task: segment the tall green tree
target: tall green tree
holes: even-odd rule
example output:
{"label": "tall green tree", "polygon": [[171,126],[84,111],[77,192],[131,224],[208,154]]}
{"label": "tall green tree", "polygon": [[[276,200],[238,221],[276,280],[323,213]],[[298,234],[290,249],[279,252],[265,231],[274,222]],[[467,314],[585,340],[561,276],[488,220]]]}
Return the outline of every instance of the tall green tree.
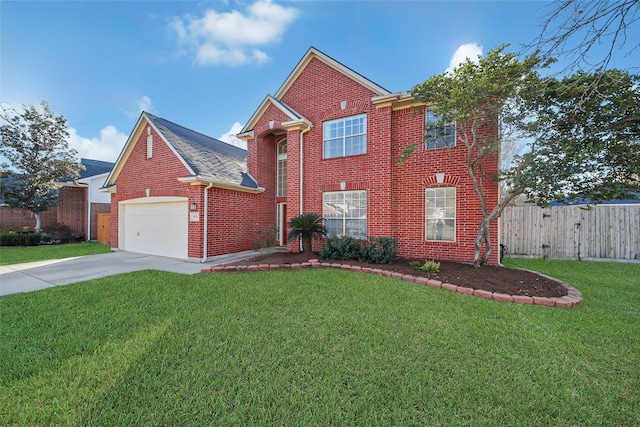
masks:
{"label": "tall green tree", "polygon": [[640,77],[621,70],[611,69],[605,71],[579,72],[561,79],[544,78],[539,91],[527,94],[526,107],[533,118],[519,124],[524,136],[532,141],[527,152],[515,158],[514,162],[520,169],[519,175],[515,175],[513,169],[504,171],[503,178],[507,180],[513,189],[522,190],[529,201],[544,205],[551,201],[579,201],[591,203],[614,199],[640,198]]}
{"label": "tall green tree", "polygon": [[[456,122],[457,141],[466,149],[464,164],[478,199],[483,218],[479,224],[475,241],[474,266],[486,265],[493,248],[489,232],[490,224],[499,218],[504,209],[515,197],[524,194],[531,200],[543,206],[551,201],[580,198],[595,201],[632,194],[638,189],[639,128],[640,106],[638,78],[617,70],[594,73],[580,73],[562,80],[541,77],[540,71],[551,63],[534,54],[522,60],[513,54],[505,52],[506,46],[500,46],[476,61],[467,60],[453,71],[434,76],[411,89],[413,96],[426,104],[434,104],[434,109],[440,120],[434,127],[441,127],[448,122]],[[484,168],[488,161],[494,161],[505,141],[523,138],[527,143],[508,166],[504,166],[495,173]],[[487,187],[495,188],[496,181],[502,181],[508,190],[495,206],[487,204]],[[608,82],[596,91],[590,90],[594,79]],[[411,143],[405,151],[402,158],[409,155],[420,143]],[[438,133],[427,128],[424,135],[427,141]]]}
{"label": "tall green tree", "polygon": [[77,152],[68,146],[68,134],[65,117],[52,113],[47,102],[43,101],[39,106],[24,106],[23,111],[19,113],[15,109],[3,106],[0,119],[4,123],[0,128],[0,153],[6,160],[0,166],[0,170],[3,176],[1,192],[5,203],[12,209],[21,209],[31,211],[35,218],[35,231],[39,233],[41,225],[40,214],[56,205],[59,196],[54,183],[77,178],[83,167],[76,159]]}

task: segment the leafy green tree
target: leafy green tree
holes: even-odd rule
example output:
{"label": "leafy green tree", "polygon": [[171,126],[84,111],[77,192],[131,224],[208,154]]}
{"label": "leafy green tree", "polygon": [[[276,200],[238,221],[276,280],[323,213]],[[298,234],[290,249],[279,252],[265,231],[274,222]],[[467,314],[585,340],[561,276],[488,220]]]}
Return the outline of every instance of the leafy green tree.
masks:
{"label": "leafy green tree", "polygon": [[66,118],[53,114],[47,103],[43,101],[39,108],[35,106],[25,106],[23,112],[19,113],[12,108],[3,106],[0,118],[4,123],[0,128],[0,154],[7,160],[0,165],[0,170],[3,176],[1,192],[5,202],[11,209],[23,209],[32,212],[36,220],[35,231],[39,233],[41,225],[40,214],[56,205],[58,198],[55,182],[77,178],[83,166],[76,161],[77,151],[69,149],[67,140],[69,136],[66,127]]}
{"label": "leafy green tree", "polygon": [[[579,73],[561,80],[541,77],[540,71],[551,63],[534,54],[522,60],[504,51],[507,46],[500,46],[475,62],[468,59],[453,71],[434,76],[412,89],[412,96],[426,104],[434,104],[434,112],[441,120],[433,126],[442,127],[445,123],[456,121],[457,142],[466,150],[464,164],[478,199],[483,218],[479,225],[475,241],[474,266],[486,265],[493,248],[489,232],[490,223],[498,219],[505,207],[515,198],[523,194],[541,206],[553,201],[579,198],[597,201],[607,198],[633,195],[638,188],[640,146],[639,124],[640,110],[638,77],[617,70],[595,73]],[[515,155],[510,165],[493,172],[484,169],[488,162],[496,160],[504,141],[520,138],[528,141],[523,150]],[[487,204],[487,188],[496,186],[496,181],[502,181],[508,190],[495,206]],[[409,144],[400,160],[406,159],[422,142]],[[595,92],[591,83],[597,79],[605,83]],[[425,141],[434,137],[434,129],[426,128]]]}
{"label": "leafy green tree", "polygon": [[503,178],[509,182],[513,188],[522,189],[528,200],[543,206],[549,202],[570,200],[591,203],[615,199],[640,198],[640,77],[618,69],[610,69],[603,72],[580,72],[562,79],[545,78],[539,92],[527,94],[526,106],[534,120],[528,120],[519,126],[525,136],[532,140],[529,151],[515,158],[515,163],[520,169],[520,174],[516,176],[512,170],[504,171]]}
{"label": "leafy green tree", "polygon": [[322,223],[323,219],[316,213],[309,213],[299,215],[290,219],[288,226],[292,228],[288,235],[289,240],[301,239],[303,247],[303,252],[312,253],[312,239],[314,238],[318,239],[327,235],[327,231],[325,227]]}
{"label": "leafy green tree", "polygon": [[[463,163],[478,198],[483,219],[479,225],[475,241],[474,258],[474,266],[486,265],[493,248],[489,232],[490,224],[498,218],[504,208],[518,192],[513,192],[496,206],[490,206],[487,201],[487,190],[496,186],[496,174],[483,170],[487,162],[497,161],[501,146],[504,140],[511,137],[506,126],[499,127],[507,122],[522,120],[524,109],[519,108],[523,101],[521,93],[540,86],[540,78],[537,70],[545,65],[537,56],[533,55],[522,61],[512,54],[504,53],[505,45],[488,52],[486,57],[480,58],[475,62],[468,59],[453,71],[434,76],[423,83],[415,86],[411,92],[414,97],[428,105],[433,104],[433,111],[439,118],[438,122],[431,124],[431,128],[425,129],[425,143],[438,134],[434,131],[443,127],[445,123],[456,122],[456,142],[467,152]],[[421,143],[412,143],[407,146],[401,160],[410,155]],[[459,149],[448,146],[447,150]],[[450,161],[456,161],[452,155]],[[517,170],[513,176],[518,177]]]}

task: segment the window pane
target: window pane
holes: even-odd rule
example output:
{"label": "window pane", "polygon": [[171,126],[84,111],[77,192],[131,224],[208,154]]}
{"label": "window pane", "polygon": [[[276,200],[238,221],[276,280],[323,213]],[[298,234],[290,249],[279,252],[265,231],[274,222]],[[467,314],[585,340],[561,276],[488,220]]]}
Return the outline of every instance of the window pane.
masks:
{"label": "window pane", "polygon": [[456,202],[455,191],[455,187],[443,187],[441,188],[431,188],[425,190],[426,199],[425,200],[425,212],[426,240],[445,241],[455,241],[455,221],[456,215],[455,206]]}
{"label": "window pane", "polygon": [[340,219],[329,219],[325,218],[323,222],[327,230],[327,234],[330,236],[334,235],[339,236],[343,235],[343,231],[342,227],[343,221]]}
{"label": "window pane", "polygon": [[327,229],[329,235],[336,235],[340,236],[347,235],[357,238],[366,238],[366,191],[361,190],[357,191],[352,191],[330,192],[323,193],[323,212],[324,224]]}
{"label": "window pane", "polygon": [[366,239],[366,220],[361,220],[348,219],[346,222],[345,231],[345,235],[351,236],[358,239]]}
{"label": "window pane", "polygon": [[331,139],[325,141],[324,146],[324,158],[330,158],[342,156],[343,150],[342,139]]}
{"label": "window pane", "polygon": [[361,154],[366,153],[366,114],[339,119],[323,123],[324,158],[329,158]]}
{"label": "window pane", "polygon": [[455,145],[455,134],[456,122],[448,122],[442,123],[442,117],[436,115],[431,107],[428,107],[426,111],[425,128],[425,149],[432,149],[456,146]]}

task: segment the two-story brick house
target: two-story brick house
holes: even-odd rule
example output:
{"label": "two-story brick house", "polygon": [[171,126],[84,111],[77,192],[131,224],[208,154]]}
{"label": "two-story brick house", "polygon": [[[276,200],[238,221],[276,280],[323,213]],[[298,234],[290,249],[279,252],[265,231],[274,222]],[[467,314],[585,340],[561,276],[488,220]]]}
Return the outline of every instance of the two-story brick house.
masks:
{"label": "two-story brick house", "polygon": [[[442,130],[442,140],[423,145],[402,163],[398,161],[405,147],[422,141],[426,121],[434,119],[428,106],[415,102],[408,93],[392,93],[314,48],[310,48],[274,95],[267,95],[237,137],[247,141],[247,152],[146,113],[142,114],[105,185],[112,194],[111,245],[122,249],[202,261],[215,255],[250,249],[257,233],[277,224],[278,242],[293,251],[298,251],[298,242],[286,242],[286,221],[301,213],[315,212],[322,215],[330,234],[360,237],[388,236],[397,239],[401,256],[469,262],[473,259],[474,242],[482,216],[479,203],[466,169],[466,147],[456,142],[456,123],[447,124]],[[489,180],[484,181],[489,208],[498,201],[498,184]],[[496,173],[498,156],[484,164],[486,174]],[[493,243],[497,245],[497,227],[495,223],[490,230]],[[498,263],[497,250],[489,262]]]}
{"label": "two-story brick house", "polygon": [[[406,93],[392,93],[312,47],[273,96],[267,96],[238,136],[248,142],[248,169],[266,191],[257,201],[261,212],[270,212],[280,231],[279,241],[285,243],[287,219],[301,213],[316,212],[321,214],[330,234],[349,235],[356,237],[389,236],[398,240],[401,256],[470,262],[473,258],[474,242],[482,216],[477,196],[467,175],[465,146],[456,143],[456,124],[447,124],[442,141],[424,145],[401,164],[399,159],[406,145],[422,142],[426,119],[435,119],[427,106],[417,103]],[[489,207],[498,201],[498,184],[484,180]],[[485,173],[496,173],[497,157],[485,165]],[[492,242],[497,245],[497,223],[491,227]],[[297,242],[288,242],[289,250],[297,250]],[[497,264],[497,250],[490,261]]]}

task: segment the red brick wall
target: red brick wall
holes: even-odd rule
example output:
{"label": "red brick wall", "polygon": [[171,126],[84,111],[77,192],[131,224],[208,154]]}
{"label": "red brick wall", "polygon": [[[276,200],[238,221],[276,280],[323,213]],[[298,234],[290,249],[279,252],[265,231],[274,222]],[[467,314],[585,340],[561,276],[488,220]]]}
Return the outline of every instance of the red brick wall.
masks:
{"label": "red brick wall", "polygon": [[[157,133],[152,128],[153,142],[153,154],[152,158],[147,158],[147,138],[146,123],[143,122],[140,126],[145,127],[133,147],[122,169],[117,177],[116,186],[117,193],[112,194],[110,236],[111,246],[118,248],[118,202],[138,198],[147,197],[146,189],[149,189],[149,197],[169,196],[187,197],[196,201],[199,210],[202,210],[202,187],[179,182],[177,178],[187,175],[189,171]],[[200,231],[200,240],[189,240],[188,257],[201,257],[203,248],[202,235]],[[196,228],[201,227],[200,223],[189,222],[190,234],[196,235]]]}
{"label": "red brick wall", "polygon": [[87,207],[87,193],[88,189],[85,187],[63,187],[59,189],[59,197],[57,213],[57,223],[69,226],[72,234],[77,235],[83,235],[86,239]]}
{"label": "red brick wall", "polygon": [[[41,214],[41,228],[45,229],[58,223],[69,226],[71,231],[75,235],[86,235],[86,224],[87,200],[86,195],[87,189],[83,187],[60,187],[59,192],[58,205]],[[12,210],[5,207],[0,207],[0,230],[19,230],[25,227],[31,229],[35,229],[35,219],[30,212],[19,210]]]}
{"label": "red brick wall", "polygon": [[209,190],[208,237],[207,248],[209,257],[212,256],[243,251],[252,249],[253,242],[257,239],[259,231],[264,231],[271,225],[275,223],[275,215],[257,208],[263,195],[224,189],[214,187]]}
{"label": "red brick wall", "polygon": [[[166,196],[187,197],[189,205],[196,203],[196,211],[189,209],[189,214],[199,212],[199,221],[189,221],[188,230],[189,235],[188,252],[189,258],[198,259],[204,257],[204,227],[205,223],[204,200],[205,186],[185,184],[178,181],[179,177],[186,176],[189,172],[172,151],[152,129],[154,141],[152,158],[146,158],[146,147],[147,133],[145,128],[136,142],[123,168],[118,176],[116,185],[117,193],[112,195],[111,212],[111,245],[118,248],[118,202],[142,197],[146,197],[146,189],[150,189],[149,197]],[[258,195],[214,187],[208,190],[209,197],[207,251],[207,257],[251,249],[259,231],[268,229],[275,221],[275,206],[261,203],[264,199]],[[254,157],[259,165],[261,183],[268,182],[272,199],[275,194],[275,165],[272,170],[264,166],[269,162],[274,166],[275,152],[275,144],[253,145]]]}
{"label": "red brick wall", "polygon": [[[320,61],[314,58],[282,97],[282,101],[312,123],[313,127],[304,134],[304,170],[303,211],[322,214],[322,192],[339,190],[341,181],[345,181],[348,189],[369,189],[374,195],[389,194],[391,187],[390,174],[391,168],[390,145],[379,143],[390,136],[390,110],[376,110],[371,101],[373,92]],[[343,158],[323,159],[322,122],[367,112],[367,127],[368,131],[367,154]],[[290,131],[287,136],[288,151],[287,160],[287,203],[288,219],[300,213],[300,198],[299,187],[300,131]],[[268,145],[273,153],[266,157],[267,161],[260,164],[251,161],[250,166],[252,175],[257,177],[260,184],[269,190],[272,181],[275,189],[275,179],[265,182],[258,179],[266,170],[275,172],[275,140],[262,137],[249,142],[249,148],[253,145]],[[370,222],[378,225],[369,231],[373,236],[390,232],[389,221],[383,222],[382,217],[391,210],[390,198],[376,197],[374,202],[369,208]],[[268,122],[273,119],[278,125],[283,119],[281,112],[268,109],[253,129],[268,133]],[[265,194],[265,203],[271,207],[275,221],[275,195]],[[298,242],[289,242],[289,250],[298,250]],[[341,110],[341,101],[346,101],[346,108]],[[321,242],[314,242],[314,249],[318,249]],[[249,150],[249,159],[254,154]]]}
{"label": "red brick wall", "polygon": [[[421,148],[416,149],[409,158],[399,165],[398,160],[404,148],[411,143],[421,142],[422,128],[424,121],[424,113],[408,109],[393,112],[393,134],[394,214],[394,237],[399,240],[401,256],[465,262],[473,261],[474,242],[482,216],[479,199],[468,176],[466,164],[467,149],[459,139],[454,149],[447,148],[428,150]],[[452,186],[456,188],[456,242],[425,242],[425,188]],[[498,202],[498,186],[491,175],[497,168],[497,155],[492,157],[483,165],[487,175],[482,178],[487,196],[487,202],[490,210]],[[489,261],[497,265],[498,259],[497,221],[490,227],[490,235],[495,249]],[[435,173],[445,173],[445,180],[443,184],[437,184],[435,177]],[[492,131],[487,128],[485,132]]]}
{"label": "red brick wall", "polygon": [[[2,206],[4,207],[0,207],[0,231],[16,231],[24,229],[25,227],[31,230],[35,229],[36,222],[35,218],[29,211],[9,209],[10,208]],[[57,219],[57,212],[58,208],[56,207],[42,213],[41,214],[41,223],[43,228],[55,224]]]}
{"label": "red brick wall", "polygon": [[[345,182],[347,190],[367,190],[367,236],[391,236],[399,240],[401,256],[470,262],[473,258],[473,243],[482,217],[477,197],[467,176],[464,161],[466,150],[460,143],[456,149],[419,150],[400,166],[398,159],[405,145],[422,141],[424,112],[411,109],[392,111],[391,107],[377,108],[371,102],[374,93],[320,61],[313,58],[281,99],[314,125],[304,136],[304,212],[322,213],[322,193],[328,191],[340,191],[340,182]],[[250,171],[267,190],[260,203],[261,210],[275,218],[275,137],[269,133],[268,122],[273,119],[277,127],[282,120],[282,112],[273,108],[266,111],[255,126],[256,138],[249,142]],[[424,189],[436,185],[434,176],[435,172],[444,172],[446,176],[445,185],[456,187],[457,209],[455,242],[425,242]],[[322,133],[322,121],[360,114],[367,113],[367,154],[323,160]],[[289,218],[299,214],[299,131],[288,133],[288,190],[287,205]],[[497,203],[498,187],[488,176],[483,179],[489,195],[488,202],[490,208]],[[485,165],[485,172],[495,171],[497,167],[497,156]],[[497,223],[491,227],[492,242],[497,245]],[[298,250],[297,243],[290,242],[288,250]],[[491,263],[497,263],[497,249],[491,259]],[[314,250],[318,250],[322,242],[314,242]],[[340,101],[347,101],[346,108],[342,111]]]}

